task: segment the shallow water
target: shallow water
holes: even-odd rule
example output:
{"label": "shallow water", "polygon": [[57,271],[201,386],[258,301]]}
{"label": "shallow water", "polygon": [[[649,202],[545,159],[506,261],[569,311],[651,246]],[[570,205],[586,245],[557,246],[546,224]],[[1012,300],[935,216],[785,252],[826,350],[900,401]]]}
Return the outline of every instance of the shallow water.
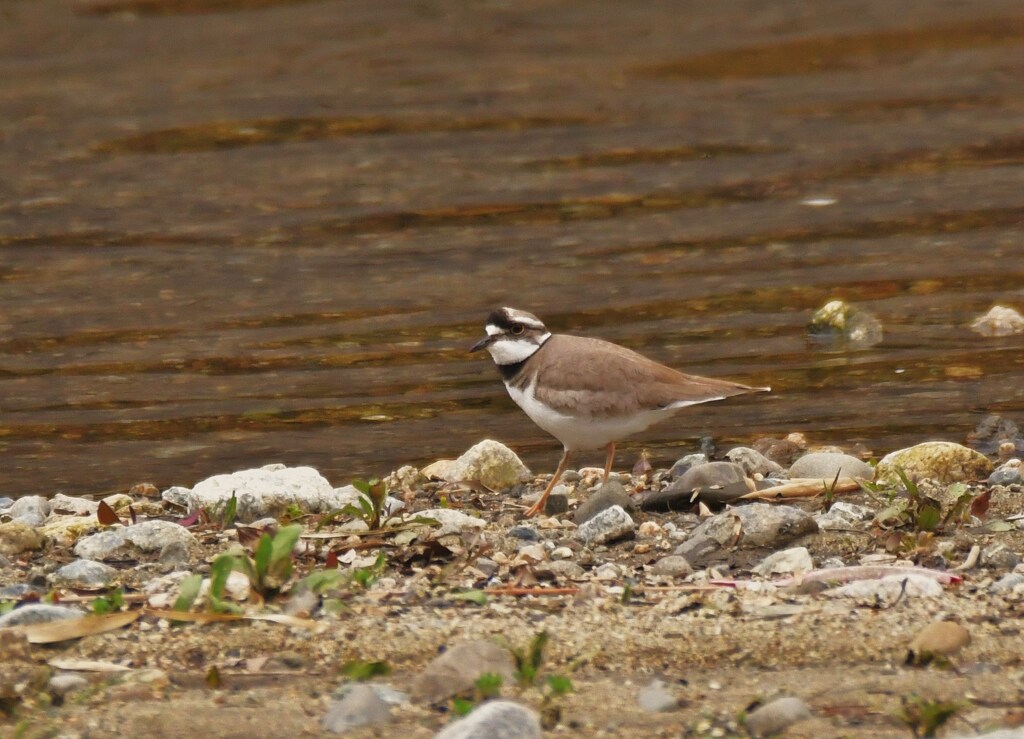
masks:
{"label": "shallow water", "polygon": [[[1022,307],[1024,226],[1024,17],[1017,2],[931,3],[642,4],[279,2],[232,0],[21,0],[0,5],[0,416],[1,494],[121,491],[137,481],[190,485],[207,475],[275,461],[315,465],[335,483],[457,453],[485,436],[512,444],[538,472],[553,469],[560,449],[511,403],[487,358],[466,353],[492,305],[512,304],[540,314],[552,328],[615,340],[683,370],[773,386],[773,394],[696,408],[626,444],[617,464],[628,467],[642,447],[667,462],[712,434],[721,444],[802,430],[813,442],[859,443],[878,454],[930,436],[961,440],[987,411],[1022,420],[1022,338],[981,339],[967,325],[996,302]],[[854,302],[881,318],[886,339],[868,350],[828,352],[807,343],[804,329],[812,311],[834,296]]]}

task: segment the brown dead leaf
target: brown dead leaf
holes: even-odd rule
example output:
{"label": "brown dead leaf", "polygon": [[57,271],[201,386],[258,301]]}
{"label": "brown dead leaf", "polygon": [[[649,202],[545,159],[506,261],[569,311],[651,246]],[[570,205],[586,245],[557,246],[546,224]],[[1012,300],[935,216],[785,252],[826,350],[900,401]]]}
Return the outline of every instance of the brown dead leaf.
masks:
{"label": "brown dead leaf", "polygon": [[104,501],[100,501],[97,510],[97,518],[100,523],[105,526],[110,526],[121,523],[121,520],[114,510]]}
{"label": "brown dead leaf", "polygon": [[10,627],[11,632],[24,635],[30,644],[44,644],[55,643],[107,632],[119,629],[134,622],[141,616],[142,611],[134,610],[101,615],[92,615],[39,624],[27,624],[20,626]]}

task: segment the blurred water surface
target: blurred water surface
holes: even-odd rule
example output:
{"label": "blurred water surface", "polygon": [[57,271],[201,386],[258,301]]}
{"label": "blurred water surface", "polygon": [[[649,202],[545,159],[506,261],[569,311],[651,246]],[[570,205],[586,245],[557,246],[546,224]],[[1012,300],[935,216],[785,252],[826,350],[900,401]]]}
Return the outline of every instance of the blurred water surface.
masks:
{"label": "blurred water surface", "polygon": [[[1022,420],[1022,339],[981,339],[967,325],[996,302],[1024,307],[1024,12],[1016,0],[953,2],[555,2],[156,0],[5,0],[0,9],[0,495],[121,491],[137,481],[190,485],[208,475],[275,461],[314,465],[336,483],[458,453],[485,436],[510,443],[540,472],[553,468],[560,448],[511,404],[488,358],[465,353],[493,304],[532,309],[554,328],[618,341],[683,370],[773,386],[774,394],[694,409],[626,444],[618,465],[628,466],[642,446],[668,462],[708,433],[725,443],[802,430],[813,442],[860,443],[879,453],[932,436],[960,440],[987,411]],[[834,296],[854,302],[881,318],[886,339],[868,350],[829,352],[807,345],[803,330],[812,311]]]}

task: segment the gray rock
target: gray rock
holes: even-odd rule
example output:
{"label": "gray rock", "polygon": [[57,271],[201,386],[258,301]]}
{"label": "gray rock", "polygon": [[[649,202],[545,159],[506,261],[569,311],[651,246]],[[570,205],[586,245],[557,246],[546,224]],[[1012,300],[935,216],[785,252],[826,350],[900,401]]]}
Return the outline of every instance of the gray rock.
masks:
{"label": "gray rock", "polygon": [[864,523],[873,519],[875,513],[872,509],[843,501],[838,501],[826,512],[814,516],[820,530],[828,530],[858,528],[862,528]]}
{"label": "gray rock", "polygon": [[632,500],[621,483],[610,481],[605,483],[578,508],[574,516],[574,520],[578,527],[602,511],[617,505],[628,511],[634,508]]}
{"label": "gray rock", "polygon": [[725,455],[728,460],[740,466],[750,476],[757,474],[764,476],[785,476],[785,471],[782,466],[772,461],[759,452],[751,448],[742,446],[733,448]]}
{"label": "gray rock", "polygon": [[7,512],[14,521],[20,521],[35,527],[43,526],[51,510],[50,501],[42,496],[26,496],[16,500]]}
{"label": "gray rock", "polygon": [[4,496],[0,496],[0,512],[6,512],[14,503],[14,499]]}
{"label": "gray rock", "polygon": [[68,607],[37,603],[33,603],[16,608],[0,617],[0,628],[15,626],[47,623],[72,618],[78,618],[85,615],[82,611]]}
{"label": "gray rock", "polygon": [[626,511],[619,505],[615,505],[602,511],[582,525],[578,527],[574,534],[577,539],[587,546],[591,546],[610,542],[631,535],[635,530],[635,523]]}
{"label": "gray rock", "polygon": [[322,727],[329,732],[340,734],[358,727],[383,725],[390,720],[390,704],[382,699],[373,685],[358,683],[350,686],[339,699],[333,700],[321,722]]}
{"label": "gray rock", "polygon": [[515,663],[509,651],[489,641],[477,640],[455,645],[431,661],[414,681],[412,691],[413,699],[422,704],[435,704],[473,688],[478,678],[485,673],[499,674],[507,684],[514,681]]}
{"label": "gray rock", "polygon": [[656,679],[639,691],[637,697],[638,703],[642,710],[652,713],[673,711],[679,708],[678,698],[667,690],[662,680]]}
{"label": "gray rock", "polygon": [[158,558],[159,563],[169,570],[177,569],[186,566],[190,561],[190,554],[189,549],[183,542],[177,541],[171,541],[161,548]]}
{"label": "gray rock", "polygon": [[485,557],[478,557],[475,561],[473,565],[477,570],[483,573],[486,577],[491,577],[497,573],[499,566],[496,561]]}
{"label": "gray rock", "polygon": [[853,456],[841,453],[831,452],[812,452],[797,459],[789,469],[789,477],[794,478],[805,478],[820,479],[830,483],[837,475],[868,480],[873,479],[874,469],[867,463]]}
{"label": "gray rock", "polygon": [[681,578],[693,573],[693,568],[688,560],[682,556],[673,554],[662,558],[655,563],[650,570],[652,574],[672,578]]}
{"label": "gray rock", "polygon": [[546,516],[555,516],[567,512],[569,508],[569,500],[567,495],[563,492],[555,492],[553,491],[546,500],[543,511]]}
{"label": "gray rock", "polygon": [[894,485],[900,482],[896,470],[901,469],[909,479],[916,482],[926,478],[942,484],[987,479],[993,471],[993,464],[987,457],[974,450],[956,443],[944,441],[930,441],[890,453],[881,459],[876,468],[876,480],[882,485]]}
{"label": "gray rock", "polygon": [[690,508],[697,499],[714,502],[728,502],[753,490],[753,486],[749,481],[742,467],[731,462],[712,462],[694,467],[689,470],[663,490],[651,493],[640,505],[643,510],[663,511],[684,510]]}
{"label": "gray rock", "polygon": [[56,696],[63,697],[77,691],[88,687],[89,683],[87,679],[79,675],[71,673],[64,673],[53,676],[48,683],[48,690],[51,695]]}
{"label": "gray rock", "polygon": [[450,724],[435,735],[434,739],[539,739],[543,736],[538,715],[533,711],[519,704],[509,701],[498,700],[488,702],[479,707],[467,716]]}
{"label": "gray rock", "polygon": [[503,491],[532,478],[531,472],[511,449],[497,441],[485,440],[473,446],[457,459],[446,471],[446,478],[451,482],[478,482],[492,490]]}
{"label": "gray rock", "polygon": [[1007,570],[1013,570],[1019,563],[1019,557],[1013,550],[1002,543],[997,543],[983,549],[981,559],[983,566],[994,569]]}
{"label": "gray rock", "polygon": [[1024,594],[1024,573],[1008,573],[989,586],[989,592],[996,594],[1003,594],[1019,592]]}
{"label": "gray rock", "polygon": [[871,346],[880,342],[883,337],[882,324],[875,316],[868,312],[839,300],[834,300],[826,304],[814,313],[807,327],[808,339],[825,344],[848,345],[860,348]]}
{"label": "gray rock", "polygon": [[757,548],[762,547],[776,549],[802,536],[815,532],[819,529],[813,518],[803,510],[794,507],[759,503],[751,503],[725,511],[705,520],[692,532],[691,537],[677,548],[675,553],[684,556],[693,564],[712,551],[733,542],[736,537],[736,525],[739,520],[739,538],[737,543],[740,548]]}
{"label": "gray rock", "polygon": [[796,547],[772,553],[753,568],[752,572],[762,577],[767,577],[777,574],[801,574],[809,572],[815,568],[809,551],[804,547]]}
{"label": "gray rock", "polygon": [[50,499],[50,506],[51,512],[69,514],[80,516],[86,516],[95,515],[98,505],[98,501],[69,496],[59,493]]}
{"label": "gray rock", "polygon": [[555,560],[555,561],[539,563],[534,568],[534,574],[537,578],[542,580],[547,579],[566,579],[573,580],[582,579],[585,573],[582,567],[576,563],[570,560]]}
{"label": "gray rock", "polygon": [[453,534],[460,534],[471,529],[482,529],[487,524],[483,519],[469,515],[460,511],[448,508],[450,509],[428,509],[418,512],[415,516],[429,518],[437,521],[442,525],[432,531],[431,538],[436,539]]}
{"label": "gray rock", "polygon": [[100,562],[87,559],[80,559],[60,567],[51,577],[53,584],[59,587],[65,587],[88,590],[100,590],[110,587],[116,580],[119,572],[114,568]]}
{"label": "gray rock", "polygon": [[540,536],[535,527],[524,525],[519,525],[511,528],[508,532],[509,536],[526,541],[536,542],[540,540]]}
{"label": "gray rock", "polygon": [[909,575],[899,574],[873,580],[859,580],[825,591],[826,596],[848,598],[861,604],[876,607],[889,607],[901,598],[937,598],[943,596],[943,587],[933,579],[925,576],[914,574]]}
{"label": "gray rock", "polygon": [[130,526],[114,528],[91,535],[78,542],[74,548],[74,553],[83,559],[102,560],[110,558],[136,558],[152,554],[159,554],[167,544],[177,542],[190,551],[197,551],[198,545],[194,536],[185,528],[175,523],[161,520],[147,520]]}
{"label": "gray rock", "polygon": [[783,697],[774,700],[757,708],[749,713],[744,720],[744,724],[748,732],[755,737],[767,736],[778,733],[794,723],[811,718],[811,714],[808,707],[801,699],[793,697]]}
{"label": "gray rock", "polygon": [[995,470],[987,479],[988,484],[993,485],[1001,485],[1006,486],[1014,484],[1021,484],[1024,480],[1019,466],[1004,466]]}
{"label": "gray rock", "polygon": [[708,463],[708,456],[702,453],[695,453],[686,455],[675,462],[672,466],[669,474],[671,479],[677,479],[692,468]]}

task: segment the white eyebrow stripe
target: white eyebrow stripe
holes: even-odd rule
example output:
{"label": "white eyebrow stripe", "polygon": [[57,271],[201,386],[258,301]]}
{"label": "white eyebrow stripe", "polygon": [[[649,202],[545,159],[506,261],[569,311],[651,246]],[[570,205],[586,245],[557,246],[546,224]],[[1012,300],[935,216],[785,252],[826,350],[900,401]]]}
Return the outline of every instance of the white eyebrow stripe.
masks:
{"label": "white eyebrow stripe", "polygon": [[485,327],[485,332],[490,336],[495,336],[504,333],[502,329],[497,326],[493,324],[487,324]]}

